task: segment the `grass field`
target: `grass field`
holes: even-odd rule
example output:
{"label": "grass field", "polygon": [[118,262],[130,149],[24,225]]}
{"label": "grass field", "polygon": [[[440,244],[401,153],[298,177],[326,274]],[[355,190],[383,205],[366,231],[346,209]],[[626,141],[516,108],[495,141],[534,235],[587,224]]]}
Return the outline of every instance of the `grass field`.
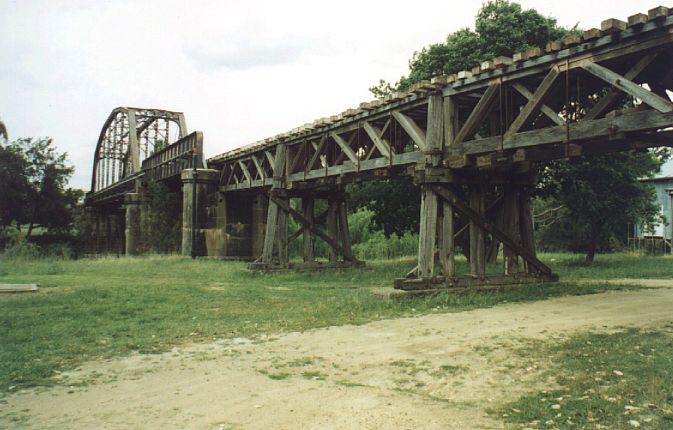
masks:
{"label": "grass field", "polygon": [[[444,295],[428,298],[388,300],[375,297],[371,290],[392,285],[392,279],[405,273],[415,264],[413,259],[369,262],[367,269],[313,273],[283,273],[263,275],[248,272],[244,263],[189,259],[173,256],[153,256],[133,258],[107,258],[74,260],[26,259],[0,259],[0,283],[38,283],[42,287],[38,295],[0,296],[0,395],[19,388],[51,384],[55,372],[74,367],[87,360],[123,355],[137,351],[145,353],[159,352],[181,343],[307,329],[331,325],[358,324],[373,320],[435,312],[455,312],[507,302],[536,300],[567,294],[586,294],[608,289],[623,288],[600,283],[604,279],[670,277],[672,259],[667,257],[647,258],[624,254],[598,257],[593,268],[582,266],[580,255],[549,254],[542,256],[564,280],[558,284],[532,285],[510,291],[479,294]],[[578,283],[578,279],[593,279],[593,283]]]}
{"label": "grass field", "polygon": [[673,327],[663,327],[661,331],[648,332],[633,329],[610,334],[581,333],[564,342],[538,345],[534,348],[527,348],[522,351],[526,357],[547,358],[553,363],[546,373],[557,381],[559,388],[527,394],[492,413],[499,415],[506,421],[526,427],[542,427],[562,429],[589,428],[621,429],[640,428],[673,429]]}

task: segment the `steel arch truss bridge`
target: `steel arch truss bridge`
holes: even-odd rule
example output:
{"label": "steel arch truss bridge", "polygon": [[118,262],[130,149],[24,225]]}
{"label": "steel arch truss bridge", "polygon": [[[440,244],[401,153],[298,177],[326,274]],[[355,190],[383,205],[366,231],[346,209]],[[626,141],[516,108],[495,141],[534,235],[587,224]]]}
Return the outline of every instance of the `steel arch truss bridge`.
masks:
{"label": "steel arch truss bridge", "polygon": [[[554,280],[558,278],[536,257],[529,194],[535,180],[533,168],[536,162],[620,151],[638,151],[661,146],[671,146],[673,130],[673,16],[668,8],[658,7],[624,20],[608,19],[599,28],[508,57],[498,57],[470,70],[417,83],[409,91],[366,103],[335,116],[324,118],[280,135],[211,158],[200,176],[183,175],[183,183],[199,183],[200,202],[209,202],[206,219],[183,221],[183,229],[198,228],[201,236],[188,247],[199,247],[201,254],[225,256],[242,255],[256,259],[250,266],[253,270],[278,270],[290,267],[288,242],[303,237],[303,267],[349,267],[362,265],[353,255],[347,226],[345,184],[410,175],[422,190],[418,266],[395,282],[396,287],[409,292]],[[469,235],[470,271],[466,274],[456,274],[456,238],[463,233]],[[499,273],[487,273],[485,260],[502,246],[504,263]],[[315,262],[314,241],[323,240],[330,250],[327,262]],[[297,232],[288,232],[288,217],[294,218],[301,227]],[[230,226],[239,224],[248,233],[236,235]],[[248,242],[231,239],[248,235]],[[94,172],[94,186],[101,181]]]}

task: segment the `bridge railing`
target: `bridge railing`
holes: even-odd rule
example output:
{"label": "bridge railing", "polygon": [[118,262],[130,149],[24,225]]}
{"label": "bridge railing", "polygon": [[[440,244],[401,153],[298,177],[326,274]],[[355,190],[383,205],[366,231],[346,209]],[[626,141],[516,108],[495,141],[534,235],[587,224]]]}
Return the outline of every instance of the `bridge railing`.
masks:
{"label": "bridge railing", "polygon": [[179,175],[185,169],[196,167],[201,168],[203,163],[203,135],[201,131],[196,131],[175,142],[163,149],[153,154],[142,162],[142,170],[149,179],[156,181]]}

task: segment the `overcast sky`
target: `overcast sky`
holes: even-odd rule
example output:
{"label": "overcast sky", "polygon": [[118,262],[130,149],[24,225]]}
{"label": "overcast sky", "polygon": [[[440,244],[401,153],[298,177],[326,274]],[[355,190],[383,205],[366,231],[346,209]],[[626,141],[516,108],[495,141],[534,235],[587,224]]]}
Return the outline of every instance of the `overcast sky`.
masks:
{"label": "overcast sky", "polygon": [[[442,1],[330,1],[152,1],[58,1],[0,0],[0,116],[7,126],[11,139],[29,136],[52,136],[60,151],[67,151],[77,170],[70,185],[88,190],[94,149],[100,128],[112,109],[118,106],[151,107],[185,112],[189,131],[203,130],[206,155],[211,156],[293,128],[321,117],[333,115],[373,98],[367,89],[382,78],[393,82],[407,72],[408,62],[414,51],[445,38],[447,34],[472,24],[482,0]],[[623,19],[657,5],[631,0],[567,0],[560,2],[521,0],[523,6],[557,18],[563,26],[599,27],[601,20],[612,17]]]}

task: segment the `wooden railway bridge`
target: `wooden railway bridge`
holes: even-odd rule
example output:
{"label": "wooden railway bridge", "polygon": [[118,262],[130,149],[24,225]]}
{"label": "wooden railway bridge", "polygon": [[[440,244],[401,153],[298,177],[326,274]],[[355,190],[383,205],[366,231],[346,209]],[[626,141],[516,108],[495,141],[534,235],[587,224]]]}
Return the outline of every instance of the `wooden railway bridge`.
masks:
{"label": "wooden railway bridge", "polygon": [[[303,267],[354,267],[363,264],[352,254],[347,215],[346,184],[411,174],[422,191],[417,268],[394,283],[398,289],[415,290],[546,281],[557,279],[550,269],[536,257],[529,195],[535,179],[533,167],[536,162],[620,151],[636,151],[673,144],[673,105],[667,91],[673,90],[673,11],[662,6],[624,20],[608,19],[599,28],[517,54],[488,61],[475,68],[415,84],[408,92],[396,93],[253,144],[204,160],[201,132],[188,134],[182,113],[145,109],[115,108],[103,127],[95,154],[92,187],[86,201],[96,226],[91,236],[99,251],[115,249],[131,254],[143,252],[143,212],[147,210],[145,186],[149,181],[162,181],[182,192],[182,253],[206,256],[250,258],[252,270],[276,270],[290,268],[288,242],[303,237]],[[466,228],[469,232],[470,271],[462,276],[455,272],[456,235]],[[486,242],[502,242],[504,262],[501,274],[486,273]],[[318,238],[329,246],[328,261],[316,262],[313,245]],[[288,232],[288,216],[300,224],[300,231]],[[468,225],[457,229],[456,214],[469,221]]]}

